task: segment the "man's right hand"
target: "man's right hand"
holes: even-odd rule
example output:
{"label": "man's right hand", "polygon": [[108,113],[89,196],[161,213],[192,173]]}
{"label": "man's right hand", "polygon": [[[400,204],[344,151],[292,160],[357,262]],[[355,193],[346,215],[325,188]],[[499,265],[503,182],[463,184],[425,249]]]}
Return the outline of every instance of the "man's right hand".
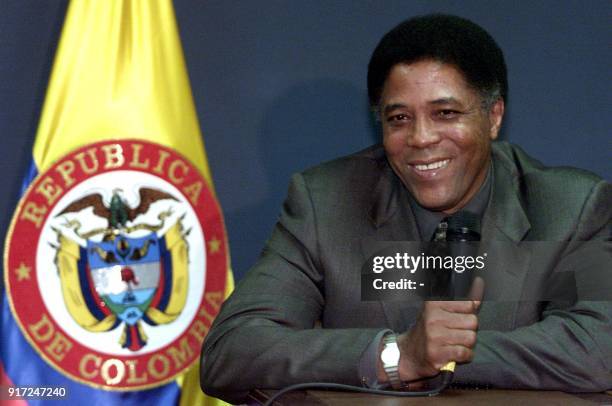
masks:
{"label": "man's right hand", "polygon": [[400,351],[399,375],[402,381],[412,381],[435,376],[440,372],[440,368],[452,361],[459,363],[472,361],[473,355],[473,349],[476,343],[476,333],[478,325],[477,311],[481,301],[426,301],[416,325],[406,332],[398,336],[398,344]]}

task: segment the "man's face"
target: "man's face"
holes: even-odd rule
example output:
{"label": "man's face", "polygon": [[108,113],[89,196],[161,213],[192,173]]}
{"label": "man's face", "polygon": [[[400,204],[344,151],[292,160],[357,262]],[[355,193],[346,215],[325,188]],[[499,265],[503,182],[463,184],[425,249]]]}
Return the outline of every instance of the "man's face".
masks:
{"label": "man's face", "polygon": [[504,105],[502,100],[497,101],[490,110],[483,108],[481,95],[468,85],[461,73],[453,66],[430,60],[426,60],[408,64],[398,64],[393,67],[384,85],[381,97],[380,110],[383,132],[383,142],[387,157],[393,169],[421,206],[431,210],[452,214],[465,206],[478,191],[486,177],[489,163],[491,141],[497,137],[503,115]]}

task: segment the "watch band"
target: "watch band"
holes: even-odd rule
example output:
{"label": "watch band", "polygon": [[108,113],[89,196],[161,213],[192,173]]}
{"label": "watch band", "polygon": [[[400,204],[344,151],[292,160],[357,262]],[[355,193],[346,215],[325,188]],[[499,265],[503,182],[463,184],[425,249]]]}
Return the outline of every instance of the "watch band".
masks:
{"label": "watch band", "polygon": [[383,337],[383,350],[381,354],[381,359],[383,366],[383,368],[393,389],[402,389],[403,385],[399,375],[399,366],[400,354],[396,334],[388,334]]}

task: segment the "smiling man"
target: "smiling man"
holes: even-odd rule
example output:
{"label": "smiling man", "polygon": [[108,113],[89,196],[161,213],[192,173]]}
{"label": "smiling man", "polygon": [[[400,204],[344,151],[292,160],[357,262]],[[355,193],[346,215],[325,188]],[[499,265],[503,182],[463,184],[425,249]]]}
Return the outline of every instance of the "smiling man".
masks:
{"label": "smiling man", "polygon": [[[456,382],[505,388],[549,389],[569,391],[600,391],[612,387],[612,305],[605,301],[537,299],[555,271],[569,267],[577,274],[577,285],[585,282],[581,267],[588,268],[589,275],[605,275],[609,270],[612,185],[593,174],[571,168],[547,168],[510,143],[495,142],[502,124],[507,93],[506,70],[502,52],[488,33],[472,22],[454,16],[430,15],[405,21],[385,35],[373,53],[368,69],[369,102],[382,123],[382,144],[294,175],[279,221],[260,258],[223,307],[207,337],[202,353],[202,388],[209,394],[231,401],[242,401],[253,388],[278,388],[302,382],[332,382],[378,387],[386,385],[398,389],[436,376],[447,362],[457,361]],[[439,222],[459,211],[468,211],[480,218],[482,241],[502,241],[507,248],[491,258],[488,269],[499,274],[504,301],[483,301],[491,292],[476,291],[473,301],[361,301],[361,270],[367,257],[363,248],[373,241],[429,241],[440,229]],[[556,242],[555,249],[542,251],[535,242]]]}
{"label": "smiling man", "polygon": [[496,139],[500,128],[505,104],[500,96],[490,105],[482,100],[481,95],[466,82],[462,73],[454,66],[431,59],[425,59],[411,64],[399,63],[392,68],[384,84],[380,102],[382,111],[384,146],[391,167],[420,205],[430,210],[452,214],[466,205],[475,195],[485,180],[490,160],[490,141]]}

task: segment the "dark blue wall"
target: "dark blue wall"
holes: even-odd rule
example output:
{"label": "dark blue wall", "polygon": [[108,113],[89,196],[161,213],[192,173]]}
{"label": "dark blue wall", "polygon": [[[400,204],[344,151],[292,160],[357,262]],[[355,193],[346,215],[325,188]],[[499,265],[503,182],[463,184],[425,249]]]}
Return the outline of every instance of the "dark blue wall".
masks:
{"label": "dark blue wall", "polygon": [[[219,198],[225,212],[235,273],[239,279],[256,258],[275,221],[291,174],[324,160],[356,151],[379,139],[367,109],[365,80],[367,61],[379,38],[396,23],[410,16],[437,11],[457,14],[474,20],[490,32],[504,50],[509,70],[510,98],[503,133],[504,138],[518,144],[547,164],[583,167],[612,180],[611,154],[610,71],[612,58],[610,17],[612,5],[609,1],[380,1],[215,1],[179,0],[174,3],[197,107]],[[17,199],[20,182],[26,168],[66,2],[5,0],[0,6],[0,170],[4,179],[0,187],[0,235],[4,234]]]}

